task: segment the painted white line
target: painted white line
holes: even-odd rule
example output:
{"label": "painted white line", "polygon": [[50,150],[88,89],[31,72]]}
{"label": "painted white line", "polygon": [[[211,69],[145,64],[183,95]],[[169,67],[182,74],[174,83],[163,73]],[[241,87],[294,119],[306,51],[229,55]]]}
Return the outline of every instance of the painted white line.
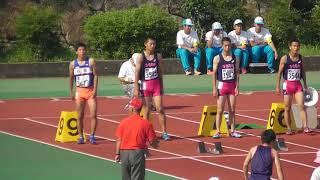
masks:
{"label": "painted white line", "polygon": [[[217,158],[232,157],[242,157],[248,155],[246,154],[236,154],[234,155],[210,155],[194,156],[190,156],[188,157],[197,158]],[[154,158],[148,158],[147,160],[151,161],[156,160],[169,160],[182,159],[186,159],[183,157],[172,156],[170,157]]]}
{"label": "painted white line", "polygon": [[236,113],[237,116],[249,118],[261,121],[265,121],[263,122],[267,121],[269,120],[267,120],[255,117],[244,115]]}
{"label": "painted white line", "polygon": [[[188,157],[197,158],[217,158],[234,157],[243,157],[248,155],[246,154],[233,154],[231,155],[210,155],[194,156],[190,156]],[[171,157],[154,158],[147,158],[148,161],[159,160],[171,160],[182,159],[186,159],[182,157],[171,156]],[[315,154],[318,152],[316,151],[312,152],[292,152],[278,153],[281,155],[300,155],[311,154]]]}
{"label": "painted white line", "polygon": [[[299,165],[307,167],[312,167],[316,168],[316,167],[301,163],[281,158],[282,161],[288,162],[290,163]],[[183,139],[185,139],[196,142],[200,142],[200,140],[192,139],[193,138],[188,138],[173,134],[169,133],[167,133],[171,136],[173,136]],[[248,150],[241,149],[229,146],[222,145],[224,146],[221,146],[226,148],[240,151],[245,152],[246,152],[247,154]],[[115,123],[119,123],[119,122],[112,120],[104,118],[98,117],[98,119],[102,119],[102,120],[111,122]],[[205,144],[209,144],[214,145],[214,143],[204,142]],[[157,131],[155,132],[161,133],[163,132]]]}
{"label": "painted white line", "polygon": [[200,95],[194,94],[190,94],[182,93],[180,94],[167,94],[167,96],[171,96],[182,97],[196,97]]}
{"label": "painted white line", "polygon": [[177,117],[169,115],[165,115],[168,117],[182,121],[188,122],[196,124],[200,124],[200,122],[192,121],[194,120],[189,120],[182,118]]}
{"label": "painted white line", "polygon": [[[289,144],[301,147],[315,150],[319,150],[319,148],[317,148],[310,146],[299,144],[287,141],[284,142],[287,144]],[[261,136],[245,132],[239,131],[237,131],[243,134],[245,134],[251,136],[260,138]]]}
{"label": "painted white line", "polygon": [[[166,115],[171,115],[188,114],[199,114],[199,116],[203,113],[200,111],[190,111],[188,112],[166,112]],[[122,116],[126,116],[129,114],[127,113],[120,113],[116,114],[99,114],[96,116],[105,117]],[[59,119],[61,117],[57,116],[33,116],[28,118],[35,119],[51,118],[55,118]],[[271,109],[258,109],[256,110],[237,110],[237,112],[257,112],[264,111],[268,111]],[[13,119],[22,119],[26,117],[1,117],[0,120]],[[235,115],[243,116],[245,115],[237,114]],[[156,112],[152,112],[152,114],[157,114]],[[265,121],[267,121],[259,118],[258,119]],[[248,118],[251,118],[251,116],[248,116]],[[84,117],[87,118],[87,116]],[[255,117],[254,117],[252,118],[257,118]],[[318,116],[320,116],[319,114]]]}
{"label": "painted white line", "polygon": [[[76,153],[99,159],[104,160],[111,162],[116,163],[115,161],[99,156],[98,156],[91,154],[86,153],[79,151],[74,150],[69,148],[67,148],[60,146],[52,144],[42,141],[34,139],[21,136],[6,132],[2,131],[0,131],[0,133],[9,135],[15,137],[31,141],[46,145],[60,149]],[[156,171],[149,169],[145,169],[147,170],[151,172],[152,172],[163,175],[179,179],[184,180],[186,179],[181,177],[180,177],[169,174],[168,174],[161,172]]]}
{"label": "painted white line", "polygon": [[5,101],[1,100],[0,99],[0,103],[5,103]]}
{"label": "painted white line", "polygon": [[[302,147],[311,149],[315,150],[319,150],[319,148],[316,148],[311,146],[303,145],[287,141],[286,142],[286,143]],[[198,123],[199,125],[199,122],[194,121],[186,119],[173,116],[169,116],[172,118],[176,118],[175,119],[187,122]],[[252,134],[240,131],[237,131],[243,134],[245,134],[256,137],[260,138],[261,137],[253,134]],[[246,116],[246,117],[251,118],[256,118],[251,116]],[[243,116],[245,116],[244,114]],[[257,119],[259,119],[258,117]],[[315,131],[317,131],[316,129]]]}
{"label": "painted white line", "polygon": [[[188,159],[204,163],[219,167],[225,168],[231,170],[232,170],[240,172],[244,172],[240,169],[238,169],[227,166],[222,165],[214,163],[213,163],[206,161],[194,158],[189,158],[191,157],[183,155],[175,153],[174,153],[167,151],[151,148],[148,149],[159,152],[176,156],[183,157],[187,159]],[[33,120],[28,118],[24,118],[24,120],[30,121],[32,122],[57,128],[57,126],[47,123],[46,123],[39,121]],[[102,139],[105,139],[115,141],[114,139],[111,139],[100,136],[95,136]],[[119,122],[112,120],[106,120],[110,122],[119,124]]]}

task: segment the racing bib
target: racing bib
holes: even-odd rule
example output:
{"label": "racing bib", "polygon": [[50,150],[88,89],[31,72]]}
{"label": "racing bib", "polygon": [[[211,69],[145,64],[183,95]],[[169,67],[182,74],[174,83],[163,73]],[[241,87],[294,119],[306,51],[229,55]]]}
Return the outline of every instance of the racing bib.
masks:
{"label": "racing bib", "polygon": [[145,68],[145,80],[149,80],[156,79],[158,77],[157,68],[158,67],[154,67],[150,68]]}
{"label": "racing bib", "polygon": [[76,86],[79,87],[89,87],[90,83],[90,76],[88,75],[83,75],[81,76],[77,76],[76,79]]}
{"label": "racing bib", "polygon": [[233,80],[234,78],[234,69],[222,69],[222,80],[225,80],[223,81],[228,80]]}
{"label": "racing bib", "polygon": [[300,80],[301,75],[300,74],[301,72],[300,71],[302,70],[298,69],[288,69],[287,80],[290,81],[295,81]]}

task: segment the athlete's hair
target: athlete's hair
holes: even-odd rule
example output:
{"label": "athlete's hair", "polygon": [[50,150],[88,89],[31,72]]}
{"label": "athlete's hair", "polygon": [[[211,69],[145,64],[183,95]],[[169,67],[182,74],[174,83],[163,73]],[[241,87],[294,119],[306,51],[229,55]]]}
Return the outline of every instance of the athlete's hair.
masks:
{"label": "athlete's hair", "polygon": [[270,144],[274,141],[276,140],[276,136],[275,132],[271,129],[269,129],[264,131],[263,131],[261,135],[261,142],[263,143]]}
{"label": "athlete's hair", "polygon": [[76,50],[77,50],[81,47],[84,47],[86,50],[86,44],[81,42],[77,44],[77,46]]}
{"label": "athlete's hair", "polygon": [[300,46],[300,41],[297,39],[293,39],[289,41],[289,46],[291,46],[293,42],[297,42]]}
{"label": "athlete's hair", "polygon": [[155,38],[151,36],[147,36],[144,41],[144,43],[146,43],[150,40],[152,40],[156,41],[156,39]]}
{"label": "athlete's hair", "polygon": [[223,37],[222,40],[222,44],[226,41],[230,42],[231,44],[231,39],[228,37]]}

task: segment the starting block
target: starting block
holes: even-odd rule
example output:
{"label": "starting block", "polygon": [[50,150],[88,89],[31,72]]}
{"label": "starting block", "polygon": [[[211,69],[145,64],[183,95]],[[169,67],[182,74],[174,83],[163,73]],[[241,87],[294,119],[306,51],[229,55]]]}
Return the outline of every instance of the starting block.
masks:
{"label": "starting block", "polygon": [[[140,112],[140,116],[143,118],[146,112],[146,110],[145,106],[143,106]],[[146,120],[149,120],[152,124],[153,120],[153,117],[151,113],[151,110],[150,110],[148,115],[149,119]]]}
{"label": "starting block", "polygon": [[[216,132],[216,120],[217,108],[214,104],[214,106],[204,106],[200,124],[198,131],[198,135],[201,136],[213,136]],[[221,121],[220,132],[223,137],[227,137],[229,136],[229,132],[228,127],[224,114],[222,114]]]}
{"label": "starting block", "polygon": [[[73,111],[73,112],[62,111],[61,113],[59,122],[56,134],[55,141],[64,142],[76,142],[80,137],[77,127],[77,120],[78,116],[77,112]],[[85,137],[84,139],[84,141],[86,141]],[[84,137],[86,136],[82,136]]]}
{"label": "starting block", "polygon": [[218,155],[223,153],[223,151],[222,147],[221,142],[217,142],[213,143],[215,144],[215,147],[211,149],[206,147],[205,143],[201,141],[202,142],[198,142],[198,152],[201,153],[209,153],[213,154]]}
{"label": "starting block", "polygon": [[285,139],[283,138],[278,138],[273,144],[273,148],[278,151],[288,151],[288,148],[285,143]]}
{"label": "starting block", "polygon": [[[287,127],[284,118],[284,104],[282,103],[272,103],[267,125],[267,129],[271,129],[277,134],[284,133],[287,131]],[[294,131],[296,131],[296,125],[292,111],[290,114],[291,120],[291,129]]]}

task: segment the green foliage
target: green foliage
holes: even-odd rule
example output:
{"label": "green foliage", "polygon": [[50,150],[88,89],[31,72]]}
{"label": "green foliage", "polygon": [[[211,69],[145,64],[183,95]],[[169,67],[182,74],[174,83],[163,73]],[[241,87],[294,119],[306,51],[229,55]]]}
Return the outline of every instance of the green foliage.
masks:
{"label": "green foliage", "polygon": [[84,27],[87,43],[93,48],[94,54],[106,59],[110,58],[117,59],[130,57],[132,53],[142,51],[144,40],[147,36],[151,36],[157,38],[157,47],[164,57],[172,56],[175,52],[173,45],[175,41],[177,29],[177,24],[175,20],[172,16],[156,7],[152,6],[143,6],[138,8],[127,10],[115,11],[99,14],[89,17]]}
{"label": "green foliage", "polygon": [[59,26],[59,17],[52,7],[40,7],[32,5],[33,6],[27,6],[25,10],[22,14],[18,16],[16,20],[17,36],[20,41],[29,49],[35,54],[32,56],[39,60],[45,61],[49,58],[53,57],[56,51],[61,48],[59,41],[59,38],[57,33]]}
{"label": "green foliage", "polygon": [[[26,62],[37,62],[38,60],[36,54],[34,53],[34,49],[21,43],[16,44],[12,45],[12,47],[5,48],[4,51],[0,52],[0,62],[3,63],[7,63]],[[46,59],[47,62],[68,61],[75,57],[75,52],[71,51],[68,49],[62,48],[60,48],[55,50],[55,52],[54,56],[50,57],[50,59]]]}
{"label": "green foliage", "polygon": [[280,46],[287,46],[287,44],[290,39],[297,38],[297,34],[296,34],[298,27],[301,23],[301,17],[298,11],[294,9],[289,9],[288,5],[286,3],[282,2],[278,2],[276,7],[275,5],[269,12],[268,10],[268,12],[265,18],[266,18],[266,22],[267,28],[269,28],[273,36],[273,41]]}
{"label": "green foliage", "polygon": [[221,0],[217,1],[207,0],[185,0],[182,6],[183,11],[186,16],[191,18],[195,22],[196,28],[202,36],[206,31],[211,30],[211,26],[213,22],[218,21],[223,25],[226,31],[230,31],[233,30],[233,23],[235,19],[242,19],[245,25],[249,25],[250,16],[248,12],[244,7],[246,4],[246,0]]}
{"label": "green foliage", "polygon": [[301,45],[300,49],[300,53],[304,56],[311,56],[320,55],[320,44],[315,44],[317,45]]}

